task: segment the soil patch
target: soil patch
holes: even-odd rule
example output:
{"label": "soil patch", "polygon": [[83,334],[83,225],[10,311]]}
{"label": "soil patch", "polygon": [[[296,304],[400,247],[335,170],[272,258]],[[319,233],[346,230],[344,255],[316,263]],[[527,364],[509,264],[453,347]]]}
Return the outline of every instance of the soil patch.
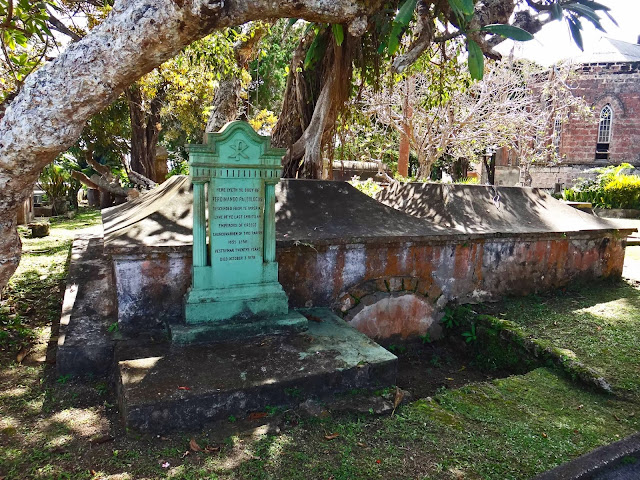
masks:
{"label": "soil patch", "polygon": [[396,354],[399,360],[398,367],[397,385],[401,388],[410,392],[414,398],[422,398],[432,396],[443,389],[451,389],[460,387],[470,383],[479,382],[506,377],[520,372],[504,369],[493,369],[481,368],[478,364],[478,354],[472,346],[456,338],[447,338],[429,343],[413,342],[400,345],[393,345],[388,348]]}

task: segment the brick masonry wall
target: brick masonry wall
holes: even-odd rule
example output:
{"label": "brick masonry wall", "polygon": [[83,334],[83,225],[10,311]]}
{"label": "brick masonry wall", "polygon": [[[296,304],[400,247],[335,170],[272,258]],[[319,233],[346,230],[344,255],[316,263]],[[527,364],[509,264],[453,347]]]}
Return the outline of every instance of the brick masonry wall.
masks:
{"label": "brick masonry wall", "polygon": [[[587,281],[594,278],[621,276],[624,257],[624,243],[613,232],[564,236],[560,234],[515,236],[510,238],[454,236],[442,241],[399,242],[285,246],[278,246],[279,278],[292,307],[331,306],[362,332],[374,338],[406,337],[430,333],[436,339],[443,307],[451,300],[464,303],[483,301],[507,294],[526,294],[558,287],[575,280]],[[190,283],[191,252],[157,253],[140,256],[113,256],[118,304],[118,322],[123,329],[144,331],[170,323],[182,323],[182,300]]]}
{"label": "brick masonry wall", "polygon": [[564,123],[561,137],[560,154],[564,159],[562,163],[596,165],[595,154],[598,132],[599,116],[602,109],[606,104],[610,104],[613,110],[612,130],[609,162],[600,162],[601,164],[626,162],[640,165],[640,62],[617,64],[591,64],[582,66],[576,79],[572,81],[575,95],[583,97],[594,110],[594,119],[580,122],[572,119]]}

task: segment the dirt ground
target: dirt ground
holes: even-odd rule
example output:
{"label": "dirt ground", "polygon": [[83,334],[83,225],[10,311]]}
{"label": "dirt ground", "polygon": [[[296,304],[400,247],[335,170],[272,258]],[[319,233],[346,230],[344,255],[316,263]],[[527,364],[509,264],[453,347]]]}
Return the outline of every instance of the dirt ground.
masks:
{"label": "dirt ground", "polygon": [[401,388],[410,392],[414,398],[423,398],[431,396],[444,389],[454,389],[473,382],[480,382],[508,376],[515,372],[503,370],[496,370],[482,369],[477,366],[475,360],[475,354],[472,348],[462,340],[457,338],[449,338],[425,344],[417,343],[411,343],[401,346],[407,350],[405,352],[395,351],[399,359],[397,385]]}

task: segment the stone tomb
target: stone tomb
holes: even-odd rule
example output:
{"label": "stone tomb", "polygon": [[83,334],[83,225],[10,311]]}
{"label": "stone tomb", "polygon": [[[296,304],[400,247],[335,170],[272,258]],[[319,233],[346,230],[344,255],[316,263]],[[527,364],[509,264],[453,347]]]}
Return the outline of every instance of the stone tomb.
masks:
{"label": "stone tomb", "polygon": [[[343,182],[283,180],[276,186],[276,255],[280,281],[292,307],[330,307],[351,324],[374,339],[405,338],[429,333],[433,339],[438,336],[438,323],[445,303],[485,301],[507,294],[523,295],[566,285],[570,282],[622,276],[626,231],[604,220],[573,209],[538,189],[453,185],[409,185],[386,192],[376,201]],[[188,177],[173,177],[141,199],[105,212],[105,248],[113,263],[120,329],[135,331],[161,330],[185,323],[180,303],[190,285],[191,251],[191,185]]]}
{"label": "stone tomb", "polygon": [[[191,147],[191,188],[185,188],[184,178],[174,179],[139,199],[135,209],[114,208],[119,222],[135,227],[159,208],[169,210],[152,218],[153,232],[173,247],[161,255],[170,269],[157,269],[153,262],[146,265],[143,272],[117,269],[113,278],[99,238],[81,238],[74,243],[68,286],[65,297],[57,357],[57,371],[74,374],[108,374],[115,371],[120,412],[127,426],[144,431],[163,432],[168,430],[201,428],[205,423],[232,415],[241,417],[270,405],[288,406],[312,398],[321,398],[348,390],[387,387],[395,383],[397,358],[326,309],[289,310],[287,296],[278,280],[275,231],[275,188],[280,176],[279,162],[282,152],[269,148],[269,139],[257,135],[246,123],[235,122],[209,137],[208,145]],[[127,322],[131,305],[117,304],[119,295],[128,297],[150,317]],[[178,256],[175,241],[189,235],[189,266]],[[136,282],[164,298],[130,296]],[[110,327],[116,317],[121,328],[114,335]],[[168,323],[167,310],[176,317]]]}

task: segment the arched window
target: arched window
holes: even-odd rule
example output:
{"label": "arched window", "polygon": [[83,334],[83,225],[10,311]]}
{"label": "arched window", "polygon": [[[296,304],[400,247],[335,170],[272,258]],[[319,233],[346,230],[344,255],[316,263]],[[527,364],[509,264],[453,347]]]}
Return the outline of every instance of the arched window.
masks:
{"label": "arched window", "polygon": [[602,108],[600,115],[596,151],[596,160],[608,160],[609,157],[612,124],[613,116],[613,112],[609,103]]}

